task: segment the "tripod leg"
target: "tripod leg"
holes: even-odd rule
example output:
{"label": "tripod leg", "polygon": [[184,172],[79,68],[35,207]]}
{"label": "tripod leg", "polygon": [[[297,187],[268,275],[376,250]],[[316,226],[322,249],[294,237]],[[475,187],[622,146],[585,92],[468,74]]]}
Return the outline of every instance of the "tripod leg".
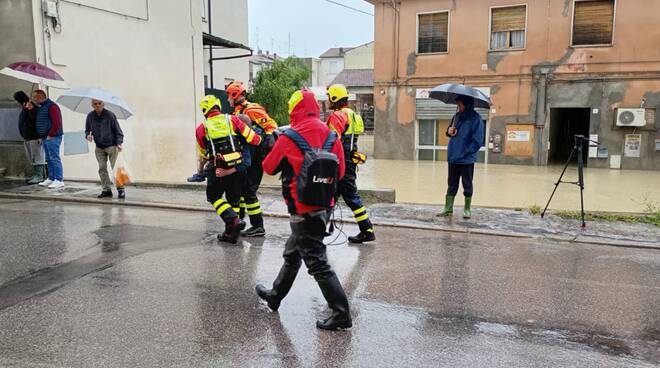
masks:
{"label": "tripod leg", "polygon": [[555,184],[555,187],[540,217],[543,218],[555,193],[559,185],[562,181],[562,179],[575,153],[576,149],[576,147],[575,146],[572,150],[559,178]]}
{"label": "tripod leg", "polygon": [[583,194],[584,186],[583,165],[584,167],[583,158],[583,149],[581,144],[578,148],[578,183],[580,188],[581,210],[582,228],[586,228],[585,218],[584,203]]}

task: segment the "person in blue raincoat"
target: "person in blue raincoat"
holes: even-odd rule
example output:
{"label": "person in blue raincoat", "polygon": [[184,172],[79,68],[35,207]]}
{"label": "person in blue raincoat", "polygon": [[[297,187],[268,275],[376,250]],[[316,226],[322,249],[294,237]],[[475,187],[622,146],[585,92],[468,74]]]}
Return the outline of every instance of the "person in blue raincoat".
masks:
{"label": "person in blue raincoat", "polygon": [[462,183],[465,199],[464,213],[463,217],[467,219],[471,217],[471,206],[473,191],[474,164],[477,159],[477,155],[484,142],[484,124],[482,118],[474,109],[474,98],[460,95],[456,100],[458,106],[458,110],[445,134],[450,138],[447,155],[448,163],[448,187],[444,209],[440,215],[450,217],[453,213],[453,204],[459,188],[459,179]]}

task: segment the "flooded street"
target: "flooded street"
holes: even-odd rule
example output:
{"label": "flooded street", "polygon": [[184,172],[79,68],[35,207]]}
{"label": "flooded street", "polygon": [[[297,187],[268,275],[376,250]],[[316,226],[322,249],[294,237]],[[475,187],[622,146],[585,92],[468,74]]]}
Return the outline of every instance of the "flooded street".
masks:
{"label": "flooded street", "polygon": [[[475,164],[473,205],[490,207],[527,208],[535,204],[544,207],[564,166],[553,166],[543,167],[535,166],[493,165]],[[365,165],[361,166],[358,176],[358,187],[363,188],[395,188],[397,202],[435,204],[443,203],[446,190],[447,170],[447,162],[379,160],[369,159]],[[597,169],[585,168],[585,209],[592,211],[631,212],[643,212],[645,208],[644,201],[660,203],[660,171],[644,171]],[[575,185],[561,184],[551,204],[550,209],[567,210],[580,210],[579,188]],[[569,167],[563,180],[577,181],[577,167]],[[462,205],[463,199],[461,188],[455,202]],[[277,178],[267,177],[268,184],[277,184]]]}
{"label": "flooded street", "polygon": [[[350,331],[334,333],[316,330],[314,320],[327,314],[325,302],[313,279],[302,269],[291,292],[274,314],[254,295],[254,284],[271,282],[280,267],[283,244],[289,232],[286,220],[267,218],[267,238],[244,240],[237,246],[220,245],[214,238],[221,227],[212,213],[53,203],[40,201],[0,200],[0,215],[3,219],[0,279],[0,366],[132,367],[190,366],[329,367],[409,366],[430,367],[653,367],[660,363],[660,253],[656,250],[627,249],[594,245],[410,229],[379,227],[377,243],[350,247],[342,234],[327,238],[329,258],[349,296],[355,325]],[[346,224],[342,231],[354,233],[357,227]],[[29,230],[33,228],[48,229],[47,235]]]}

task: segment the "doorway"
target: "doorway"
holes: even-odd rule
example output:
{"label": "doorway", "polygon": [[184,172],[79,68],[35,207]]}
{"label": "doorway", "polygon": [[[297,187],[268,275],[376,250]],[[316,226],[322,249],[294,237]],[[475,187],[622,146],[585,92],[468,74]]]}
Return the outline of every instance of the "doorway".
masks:
{"label": "doorway", "polygon": [[[574,135],[583,135],[589,138],[590,128],[590,108],[552,108],[550,114],[550,145],[548,155],[548,164],[563,164],[567,161],[575,143]],[[585,166],[587,165],[588,153],[588,148],[586,145],[583,149],[583,158]],[[571,162],[578,162],[575,156]]]}

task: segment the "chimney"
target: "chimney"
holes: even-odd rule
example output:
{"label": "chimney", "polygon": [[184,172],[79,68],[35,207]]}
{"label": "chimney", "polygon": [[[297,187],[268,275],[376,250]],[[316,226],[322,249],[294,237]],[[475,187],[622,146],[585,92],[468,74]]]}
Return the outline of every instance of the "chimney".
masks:
{"label": "chimney", "polygon": [[339,49],[339,54],[342,55],[343,55],[344,51],[344,49],[345,48],[341,47]]}
{"label": "chimney", "polygon": [[270,51],[266,50],[266,56],[269,56],[269,52]]}

